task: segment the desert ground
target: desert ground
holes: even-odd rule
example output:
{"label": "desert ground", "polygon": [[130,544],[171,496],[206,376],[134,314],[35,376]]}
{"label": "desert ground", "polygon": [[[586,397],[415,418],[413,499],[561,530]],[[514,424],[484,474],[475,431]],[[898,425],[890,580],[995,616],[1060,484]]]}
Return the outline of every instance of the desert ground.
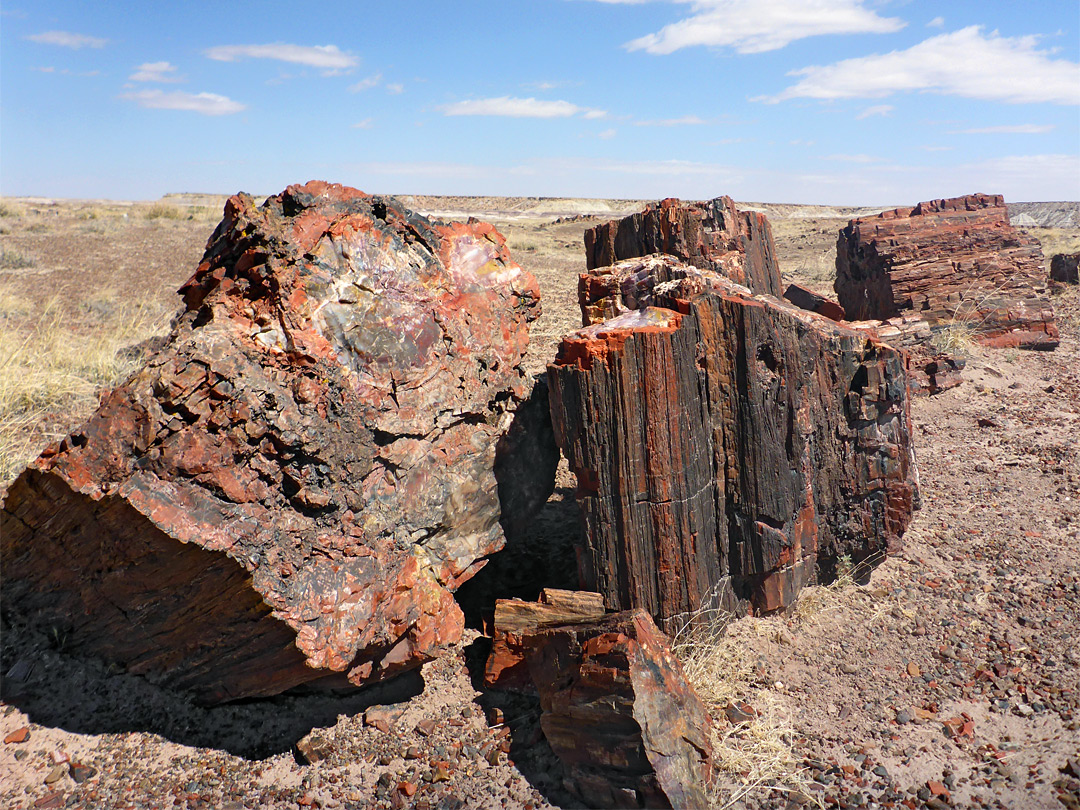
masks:
{"label": "desert ground", "polygon": [[[787,614],[738,618],[713,634],[677,639],[677,651],[701,696],[715,709],[719,773],[712,792],[715,807],[910,807],[1080,808],[1080,411],[1080,288],[1053,293],[1062,344],[1052,353],[959,346],[967,361],[962,386],[912,403],[923,501],[898,553],[870,570],[843,571],[836,583],[806,589]],[[0,804],[7,808],[345,808],[574,807],[562,784],[561,766],[541,737],[537,703],[476,688],[485,650],[480,618],[497,597],[535,598],[540,586],[574,587],[572,547],[580,531],[571,475],[563,464],[555,493],[523,546],[503,552],[459,593],[470,627],[454,653],[388,684],[345,695],[293,694],[206,709],[107,664],[66,654],[63,634],[25,625],[5,608],[1,617]],[[172,195],[153,203],[3,199],[0,205],[0,491],[42,448],[85,420],[101,390],[124,380],[168,328],[180,284],[191,274],[221,213],[223,197]],[[544,314],[532,331],[529,371],[541,373],[562,335],[580,326],[576,289],[585,227],[641,208],[641,201],[403,197],[407,205],[440,218],[479,216],[505,233],[513,255],[541,284]],[[784,277],[829,294],[837,230],[866,209],[746,203],[770,217]],[[1060,226],[1049,205],[1045,227],[1030,228],[1047,253],[1080,250],[1080,228]],[[295,748],[300,740],[316,761],[307,765]]]}

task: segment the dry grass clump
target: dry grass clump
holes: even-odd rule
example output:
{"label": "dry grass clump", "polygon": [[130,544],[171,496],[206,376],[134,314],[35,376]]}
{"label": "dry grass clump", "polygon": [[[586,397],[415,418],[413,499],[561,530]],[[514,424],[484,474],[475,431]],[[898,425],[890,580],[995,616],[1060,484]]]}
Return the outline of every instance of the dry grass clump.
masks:
{"label": "dry grass clump", "polygon": [[[777,792],[806,794],[809,781],[794,751],[794,733],[786,703],[764,683],[753,657],[753,646],[747,643],[746,634],[771,636],[769,643],[783,636],[775,618],[741,619],[738,635],[731,633],[733,615],[720,611],[702,610],[686,618],[672,645],[673,652],[680,660],[689,681],[717,721],[713,731],[714,762],[719,774],[712,788],[711,805],[717,808],[729,808],[753,792],[765,796]],[[750,703],[754,715],[746,722],[731,723],[726,720],[725,707],[743,702]]]}
{"label": "dry grass clump", "polygon": [[186,214],[176,206],[160,203],[155,203],[145,210],[144,217],[148,220],[155,220],[159,219],[178,220],[187,218]]}
{"label": "dry grass clump", "polygon": [[1025,229],[1025,233],[1036,238],[1039,242],[1043,253],[1046,258],[1048,270],[1050,257],[1060,253],[1070,254],[1080,252],[1080,229],[1072,228],[1048,228]]}
{"label": "dry grass clump", "polygon": [[37,262],[31,257],[26,256],[18,251],[0,246],[0,270],[12,270],[23,269],[35,266]]}
{"label": "dry grass clump", "polygon": [[92,330],[63,311],[57,298],[36,312],[24,299],[0,287],[0,483],[10,480],[50,441],[57,439],[89,414],[96,405],[100,390],[121,383],[141,362],[137,352],[123,351],[152,336],[163,332],[167,326],[167,314],[161,304],[119,303],[106,317],[93,322]]}

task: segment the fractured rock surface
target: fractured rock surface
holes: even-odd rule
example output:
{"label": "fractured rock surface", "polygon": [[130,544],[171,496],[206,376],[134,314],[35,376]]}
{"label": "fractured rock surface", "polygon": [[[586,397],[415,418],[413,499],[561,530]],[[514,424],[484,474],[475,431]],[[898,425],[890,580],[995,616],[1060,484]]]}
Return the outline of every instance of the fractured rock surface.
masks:
{"label": "fractured rock surface", "polygon": [[643,610],[612,614],[592,622],[541,629],[526,639],[528,666],[541,696],[541,727],[553,750],[570,769],[569,785],[588,807],[645,807],[706,808],[705,789],[712,777],[711,720],[671,651],[667,639]]}
{"label": "fractured rock surface", "polygon": [[503,545],[495,448],[529,386],[520,364],[528,344],[528,324],[540,314],[535,280],[510,259],[503,237],[487,223],[434,223],[385,198],[314,181],[287,189],[258,208],[246,194],[231,197],[198,269],[182,290],[186,307],[166,345],[128,382],[106,395],[86,425],[46,452],[11,485],[1,513],[4,605],[63,630],[71,650],[92,653],[193,693],[207,703],[271,694],[320,678],[330,685],[367,684],[417,666],[460,637],[463,619],[451,593]]}
{"label": "fractured rock surface", "polygon": [[838,235],[835,290],[849,320],[889,319],[908,311],[920,315],[936,330],[956,326],[969,331],[985,345],[1043,349],[1054,348],[1060,340],[1041,267],[1042,256],[1038,241],[1011,226],[1002,195],[973,194],[962,197],[923,202],[910,209],[898,209],[851,221]]}
{"label": "fractured rock surface", "polygon": [[652,256],[594,270],[581,282],[583,312],[601,305],[589,292],[615,290],[627,312],[567,336],[548,370],[553,424],[560,445],[578,479],[578,495],[586,525],[586,547],[582,552],[583,586],[601,593],[610,609],[645,608],[670,632],[681,615],[701,608],[732,607],[745,598],[765,612],[789,605],[801,587],[828,573],[842,554],[856,561],[876,559],[899,542],[919,497],[911,434],[906,355],[873,337],[769,296],[755,296],[726,277],[685,265],[668,256]]}
{"label": "fractured rock surface", "polygon": [[740,211],[730,197],[724,196],[709,201],[684,203],[674,198],[665,199],[621,220],[614,220],[587,230],[584,236],[588,271],[610,265],[619,261],[659,253],[674,256],[698,268],[722,274],[758,293],[781,296],[783,291],[771,228],[764,213]]}

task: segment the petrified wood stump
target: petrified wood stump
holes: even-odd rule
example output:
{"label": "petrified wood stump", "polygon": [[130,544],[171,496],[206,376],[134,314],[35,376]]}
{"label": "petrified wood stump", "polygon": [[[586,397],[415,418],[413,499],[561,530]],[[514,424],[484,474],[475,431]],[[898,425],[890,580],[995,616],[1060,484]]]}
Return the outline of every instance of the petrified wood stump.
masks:
{"label": "petrified wood stump", "polygon": [[[578,496],[586,524],[586,546],[582,555],[584,588],[602,593],[609,609],[645,608],[670,631],[681,614],[750,599],[760,611],[789,605],[800,587],[828,571],[845,553],[857,561],[878,557],[898,543],[917,500],[917,477],[911,437],[906,355],[872,337],[769,296],[755,296],[726,277],[684,265],[667,256],[651,256],[591,272],[614,277],[582,289],[620,289],[623,302],[643,300],[636,290],[651,288],[647,305],[567,336],[548,370],[553,422],[557,439],[578,479]],[[646,283],[648,277],[669,279],[659,284]]]}
{"label": "petrified wood stump", "polygon": [[362,685],[419,665],[461,634],[463,617],[450,593],[504,543],[495,468],[496,446],[529,386],[520,366],[528,341],[528,323],[540,314],[535,280],[509,258],[502,236],[487,223],[433,223],[396,202],[325,182],[290,187],[258,208],[246,194],[231,197],[198,269],[182,290],[186,306],[167,344],[129,381],[107,395],[86,425],[46,452],[11,485],[1,516],[4,605],[66,632],[68,648],[99,655],[213,702],[275,693],[312,680]]}
{"label": "petrified wood stump", "polygon": [[984,345],[1042,349],[1055,348],[1060,340],[1041,267],[1042,256],[1038,241],[1011,226],[1002,195],[973,194],[962,197],[924,202],[910,209],[898,209],[851,221],[838,235],[835,289],[841,304],[851,320],[886,319],[911,311],[925,318],[934,330],[956,327],[969,331]]}
{"label": "petrified wood stump", "polygon": [[526,639],[529,669],[540,693],[542,729],[553,750],[569,768],[571,786],[587,807],[649,807],[702,808],[707,806],[705,790],[712,777],[711,720],[669,648],[667,640],[643,610],[613,614],[593,622],[543,629]]}
{"label": "petrified wood stump", "polygon": [[758,293],[780,296],[783,290],[770,224],[763,213],[740,211],[730,197],[723,196],[709,201],[684,203],[672,197],[647,206],[643,211],[622,219],[601,224],[584,232],[587,270],[613,265],[617,261],[661,253],[674,256],[691,265],[722,274]]}

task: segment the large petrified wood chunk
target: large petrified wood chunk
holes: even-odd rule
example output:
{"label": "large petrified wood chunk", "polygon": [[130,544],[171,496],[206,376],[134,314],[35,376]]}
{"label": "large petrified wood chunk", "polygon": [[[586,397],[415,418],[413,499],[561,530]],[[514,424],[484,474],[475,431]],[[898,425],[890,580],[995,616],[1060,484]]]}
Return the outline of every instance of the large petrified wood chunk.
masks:
{"label": "large petrified wood chunk", "polygon": [[1056,347],[1059,337],[1041,268],[1042,256],[1038,241],[1011,226],[1002,195],[973,194],[962,197],[924,202],[910,209],[898,209],[851,221],[838,235],[835,289],[841,304],[851,320],[887,319],[911,310],[925,318],[934,330],[956,326],[969,331],[984,345],[1044,349]]}
{"label": "large petrified wood chunk", "polygon": [[763,213],[740,211],[730,197],[724,196],[709,201],[684,203],[674,198],[665,199],[621,220],[606,222],[586,231],[584,237],[588,270],[611,265],[618,261],[658,253],[672,255],[693,266],[722,274],[758,293],[780,296],[783,290],[770,224]]}
{"label": "large petrified wood chunk", "polygon": [[539,602],[533,602],[517,599],[497,599],[491,628],[492,646],[485,667],[484,682],[487,687],[523,692],[533,692],[534,688],[525,659],[527,639],[541,628],[554,625],[571,624],[602,617],[606,613],[602,595],[595,593],[546,588],[541,591]]}
{"label": "large petrified wood chunk", "polygon": [[554,751],[570,769],[570,785],[588,807],[645,807],[706,808],[705,790],[712,777],[712,748],[709,715],[670,650],[668,641],[643,610],[612,614],[593,622],[542,629],[527,639],[528,666],[541,696],[541,726]]}
{"label": "large petrified wood chunk", "polygon": [[746,597],[761,611],[789,605],[801,586],[830,571],[842,554],[857,562],[877,558],[898,543],[917,500],[917,477],[911,437],[906,356],[873,337],[769,296],[755,296],[726,277],[684,265],[667,256],[653,256],[592,271],[598,283],[643,306],[567,336],[548,370],[553,422],[557,438],[578,480],[578,496],[586,525],[586,547],[581,555],[583,587],[602,593],[609,609],[645,608],[671,631],[682,613],[734,604]]}
{"label": "large petrified wood chunk", "polygon": [[385,198],[316,181],[290,187],[258,208],[246,194],[231,197],[198,269],[182,290],[186,305],[167,344],[131,380],[107,395],[86,425],[46,452],[12,484],[1,513],[4,605],[66,631],[69,649],[97,654],[211,702],[271,694],[321,678],[361,685],[416,666],[459,637],[463,619],[451,593],[504,544],[495,471],[496,445],[528,387],[520,364],[528,342],[528,323],[540,314],[535,280],[508,257],[503,237],[488,224],[434,223]]}

